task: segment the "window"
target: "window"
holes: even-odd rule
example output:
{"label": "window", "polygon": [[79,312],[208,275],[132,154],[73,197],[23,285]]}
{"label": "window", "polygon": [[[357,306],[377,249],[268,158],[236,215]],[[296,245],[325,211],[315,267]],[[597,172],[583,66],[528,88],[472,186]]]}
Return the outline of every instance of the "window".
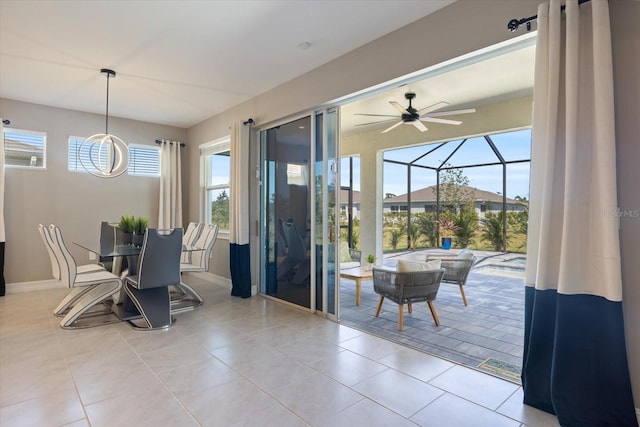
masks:
{"label": "window", "polygon": [[41,169],[46,169],[46,133],[32,131],[4,128],[5,165],[10,166]]}
{"label": "window", "polygon": [[[159,147],[134,144],[129,144],[129,164],[127,174],[134,176],[147,176],[160,177],[160,154]],[[99,153],[106,159],[106,145],[102,150],[102,154],[95,150],[91,151],[91,146],[87,144],[81,145],[85,138],[73,136],[69,138],[68,161],[68,170],[75,172],[86,172],[85,167],[90,168],[97,173],[98,169],[93,166],[93,162],[97,163]]]}
{"label": "window", "polygon": [[128,174],[138,176],[149,176],[160,177],[160,152],[159,147],[139,145],[135,144],[129,144],[129,163]]}
{"label": "window", "polygon": [[213,224],[218,224],[221,230],[229,230],[230,166],[230,139],[227,137],[200,146],[201,154],[201,170],[203,218],[206,223]]}

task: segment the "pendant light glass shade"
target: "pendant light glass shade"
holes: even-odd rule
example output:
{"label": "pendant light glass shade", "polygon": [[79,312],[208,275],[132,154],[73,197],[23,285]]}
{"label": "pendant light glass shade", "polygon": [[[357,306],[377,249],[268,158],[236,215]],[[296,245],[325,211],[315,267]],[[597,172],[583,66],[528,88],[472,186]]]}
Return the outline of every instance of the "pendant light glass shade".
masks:
{"label": "pendant light glass shade", "polygon": [[109,79],[116,76],[115,71],[107,69],[102,69],[101,73],[107,77],[107,92],[105,133],[97,134],[90,136],[83,141],[78,148],[78,157],[83,168],[88,172],[95,176],[103,178],[113,178],[121,175],[128,169],[129,157],[128,145],[122,139],[115,135],[109,133],[108,128],[109,83]]}

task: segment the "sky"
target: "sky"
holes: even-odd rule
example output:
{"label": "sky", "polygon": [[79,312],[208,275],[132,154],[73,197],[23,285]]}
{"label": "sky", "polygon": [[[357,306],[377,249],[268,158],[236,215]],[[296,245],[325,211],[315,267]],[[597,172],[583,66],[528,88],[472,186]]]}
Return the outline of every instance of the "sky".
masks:
{"label": "sky", "polygon": [[[497,162],[498,158],[483,137],[469,138],[455,153],[451,154],[462,140],[454,141],[434,151],[416,162],[424,166],[437,167],[445,160],[454,167]],[[519,131],[490,135],[491,140],[506,161],[530,159],[530,128]],[[463,167],[463,173],[469,180],[469,186],[484,190],[502,194],[502,166]],[[529,198],[529,162],[507,165],[507,197],[523,196]],[[383,177],[383,194],[390,193],[399,195],[407,193],[406,176],[406,167],[385,162]],[[410,162],[437,146],[436,144],[386,151],[383,158],[405,162]],[[436,184],[436,171],[417,167],[412,169],[412,191]],[[360,165],[358,159],[354,159],[354,190],[360,190]],[[348,181],[348,162],[343,160],[341,171],[341,180],[344,186]]]}

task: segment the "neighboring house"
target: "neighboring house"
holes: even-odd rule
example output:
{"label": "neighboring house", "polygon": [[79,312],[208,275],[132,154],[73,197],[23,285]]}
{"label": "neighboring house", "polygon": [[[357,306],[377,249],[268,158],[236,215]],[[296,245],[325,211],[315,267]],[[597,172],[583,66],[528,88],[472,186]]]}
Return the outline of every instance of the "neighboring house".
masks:
{"label": "neighboring house", "polygon": [[[473,193],[474,197],[474,206],[478,214],[479,218],[484,218],[487,212],[491,212],[496,213],[502,210],[503,197],[499,194],[467,186],[463,186],[464,190]],[[432,212],[436,212],[437,197],[436,190],[436,186],[431,186],[411,192],[411,213]],[[396,213],[407,212],[407,207],[408,199],[407,194],[397,196],[388,198],[383,201],[383,213]],[[510,198],[506,198],[506,211],[523,211],[525,206]],[[440,202],[443,206],[446,202],[442,200]]]}
{"label": "neighboring house", "polygon": [[[346,217],[348,212],[349,206],[349,189],[340,189],[340,213],[341,217]],[[353,189],[352,194],[352,199],[351,208],[352,216],[355,220],[360,218],[360,192]]]}

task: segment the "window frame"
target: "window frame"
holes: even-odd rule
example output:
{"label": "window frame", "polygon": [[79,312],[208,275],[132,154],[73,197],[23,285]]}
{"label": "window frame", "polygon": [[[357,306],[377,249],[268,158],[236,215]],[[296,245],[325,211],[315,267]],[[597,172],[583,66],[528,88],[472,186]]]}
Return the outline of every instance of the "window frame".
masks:
{"label": "window frame", "polygon": [[[210,141],[199,146],[200,152],[200,222],[211,223],[210,212],[210,208],[207,202],[207,195],[210,190],[217,190],[226,189],[230,199],[231,197],[230,190],[231,178],[230,175],[227,184],[212,184],[209,182],[211,162],[209,160],[210,156],[227,152],[231,162],[230,144],[231,146],[230,135]],[[228,238],[229,236],[229,229],[220,228],[218,236]]]}
{"label": "window frame", "polygon": [[[4,166],[7,168],[11,168],[31,170],[47,170],[47,138],[48,136],[46,132],[5,127],[3,129],[2,142],[5,152]],[[7,163],[7,158],[6,139],[5,135],[8,133],[37,136],[42,137],[42,165],[40,166],[23,165]]]}

